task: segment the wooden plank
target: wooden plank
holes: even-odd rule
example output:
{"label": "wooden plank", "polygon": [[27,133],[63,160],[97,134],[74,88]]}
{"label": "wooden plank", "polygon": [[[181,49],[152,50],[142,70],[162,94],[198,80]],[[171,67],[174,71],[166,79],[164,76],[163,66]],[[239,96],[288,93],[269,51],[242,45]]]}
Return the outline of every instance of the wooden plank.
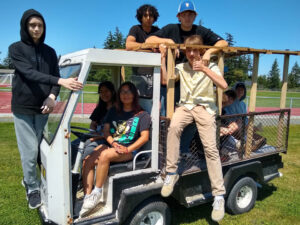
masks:
{"label": "wooden plank", "polygon": [[121,68],[121,82],[125,82],[125,76],[126,76],[125,72],[125,68],[123,65]]}
{"label": "wooden plank", "polygon": [[289,59],[289,55],[285,55],[284,59],[283,76],[283,83],[281,91],[280,107],[281,109],[285,108],[286,102],[287,85],[288,75]]}
{"label": "wooden plank", "polygon": [[[256,99],[257,83],[258,72],[259,60],[259,53],[255,53],[254,55],[253,64],[252,81],[252,84],[250,92],[250,95],[249,112],[254,112],[255,110]],[[247,130],[247,135],[246,146],[245,157],[248,158],[249,158],[251,153],[252,147],[253,134],[254,126],[254,115],[251,115],[249,118]]]}
{"label": "wooden plank", "polygon": [[[222,89],[218,87],[217,88],[217,104],[219,112],[219,115],[223,114],[222,113],[222,103],[223,93],[223,89]],[[218,66],[220,70],[222,77],[224,76],[224,54],[221,52],[219,52],[218,62]]]}
{"label": "wooden plank", "polygon": [[[245,54],[259,53],[264,54],[275,54],[294,55],[300,55],[300,51],[279,50],[260,49],[256,49],[247,47],[231,47],[233,46],[225,47],[212,46],[204,45],[187,45],[188,46],[190,46],[194,48],[204,49],[215,48],[219,49],[227,53],[231,53],[231,54],[235,52],[236,53],[241,52]],[[159,44],[157,43],[143,43],[141,47],[141,49],[158,48]],[[177,49],[178,48],[183,50],[186,49],[186,45],[183,45],[185,44],[165,44],[169,47],[173,49]]]}
{"label": "wooden plank", "polygon": [[167,117],[171,119],[174,112],[174,102],[175,84],[174,74],[175,72],[175,51],[170,47],[168,47],[167,62],[168,63],[167,70],[167,111],[166,113]]}
{"label": "wooden plank", "polygon": [[258,72],[259,60],[259,55],[260,54],[256,53],[254,55],[253,63],[252,80],[252,84],[250,92],[249,113],[250,112],[254,112],[255,110],[256,99],[257,83]]}

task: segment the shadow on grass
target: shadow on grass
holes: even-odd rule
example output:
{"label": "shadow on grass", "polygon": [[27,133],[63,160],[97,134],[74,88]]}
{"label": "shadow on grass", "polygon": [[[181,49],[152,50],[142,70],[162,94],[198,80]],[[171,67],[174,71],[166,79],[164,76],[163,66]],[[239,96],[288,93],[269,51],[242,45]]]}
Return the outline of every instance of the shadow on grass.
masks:
{"label": "shadow on grass", "polygon": [[264,184],[263,183],[262,188],[258,189],[258,192],[257,201],[262,201],[273,194],[273,192],[277,191],[277,187],[272,184],[271,184],[267,183],[269,184]]}
{"label": "shadow on grass", "polygon": [[194,207],[190,208],[187,208],[183,206],[178,204],[175,200],[170,200],[169,205],[170,203],[171,208],[172,218],[172,225],[179,225],[185,223],[193,223],[199,220],[205,220],[208,224],[213,225],[219,224],[211,220],[212,202],[208,203]]}

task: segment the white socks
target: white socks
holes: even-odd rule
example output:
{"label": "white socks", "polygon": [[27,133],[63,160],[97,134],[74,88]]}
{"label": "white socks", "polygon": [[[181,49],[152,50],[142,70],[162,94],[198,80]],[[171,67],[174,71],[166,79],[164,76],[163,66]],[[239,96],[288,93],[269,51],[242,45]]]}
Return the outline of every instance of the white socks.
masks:
{"label": "white socks", "polygon": [[223,195],[217,195],[219,196],[215,196],[214,200],[217,200],[215,201],[219,200],[224,199]]}
{"label": "white socks", "polygon": [[95,186],[92,192],[93,193],[102,193],[102,188],[99,188]]}

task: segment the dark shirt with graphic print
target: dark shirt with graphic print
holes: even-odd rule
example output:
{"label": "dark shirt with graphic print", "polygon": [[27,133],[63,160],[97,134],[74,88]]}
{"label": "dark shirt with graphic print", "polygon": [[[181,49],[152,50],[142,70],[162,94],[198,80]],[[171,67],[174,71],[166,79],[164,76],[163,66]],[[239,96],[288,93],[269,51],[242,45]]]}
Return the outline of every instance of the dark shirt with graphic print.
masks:
{"label": "dark shirt with graphic print", "polygon": [[128,146],[133,143],[140,137],[140,133],[145,130],[148,130],[150,126],[151,122],[151,118],[149,114],[145,111],[141,111],[141,112],[135,114],[134,112],[127,112],[121,111],[123,112],[118,113],[115,107],[112,107],[108,112],[104,121],[105,124],[108,123],[110,124],[110,132],[112,135],[115,141],[122,145],[127,146]]}

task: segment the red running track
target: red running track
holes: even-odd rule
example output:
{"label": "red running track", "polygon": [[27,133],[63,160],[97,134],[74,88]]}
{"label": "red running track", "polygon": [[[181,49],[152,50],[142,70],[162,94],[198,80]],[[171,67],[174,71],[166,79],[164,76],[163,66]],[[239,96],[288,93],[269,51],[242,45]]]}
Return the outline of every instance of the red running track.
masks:
{"label": "red running track", "polygon": [[[0,114],[3,113],[11,113],[11,92],[0,92]],[[96,105],[95,103],[84,103],[83,106],[83,110],[84,114],[91,114]],[[273,110],[277,110],[280,108],[274,107],[256,107],[256,112],[269,111]],[[300,116],[300,108],[292,108],[291,111],[291,115],[298,116]],[[76,114],[81,114],[82,112],[82,104],[80,103],[79,102],[76,108],[75,113]]]}

